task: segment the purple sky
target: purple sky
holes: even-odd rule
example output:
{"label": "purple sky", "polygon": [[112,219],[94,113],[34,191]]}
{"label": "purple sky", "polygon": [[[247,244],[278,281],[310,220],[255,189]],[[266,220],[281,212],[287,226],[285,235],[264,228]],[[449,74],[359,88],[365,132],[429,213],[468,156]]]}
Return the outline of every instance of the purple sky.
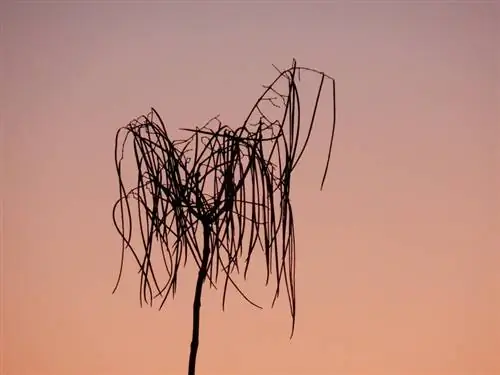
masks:
{"label": "purple sky", "polygon": [[226,312],[220,312],[220,293],[205,289],[198,369],[199,375],[492,375],[500,373],[500,177],[500,6],[498,2],[225,2],[163,2],[7,1],[0,5],[0,120],[2,128],[2,157],[1,308],[0,373],[7,375],[185,375],[190,338],[194,272],[188,267],[175,300],[163,311],[138,306],[138,281],[132,259],[128,256],[124,279],[116,295],[111,295],[119,267],[121,241],[112,224],[111,208],[118,196],[113,150],[116,129],[155,106],[176,136],[178,128],[200,125],[219,112],[225,123],[239,125],[266,84],[276,77],[272,64],[285,68],[295,56],[299,64],[325,71],[337,79],[338,128],[326,188],[319,192],[329,127],[321,122],[295,177],[294,205],[297,235],[297,326],[293,341],[288,340],[290,322],[285,298],[271,311],[272,290],[264,289],[258,272],[243,288],[266,309],[259,312],[231,292]]}

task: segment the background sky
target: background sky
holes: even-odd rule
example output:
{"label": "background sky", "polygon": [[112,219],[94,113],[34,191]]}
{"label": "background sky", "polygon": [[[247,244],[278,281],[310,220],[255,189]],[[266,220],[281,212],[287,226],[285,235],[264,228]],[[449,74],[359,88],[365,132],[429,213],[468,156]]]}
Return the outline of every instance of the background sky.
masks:
{"label": "background sky", "polygon": [[126,272],[118,292],[112,295],[120,260],[120,239],[112,224],[111,209],[118,195],[114,163],[114,135],[118,128],[155,106],[172,130],[201,124],[219,112],[227,124],[240,124],[262,89],[276,74],[272,64],[287,68],[295,56],[299,64],[323,70],[337,79],[338,130],[326,187],[319,193],[329,125],[321,122],[295,178],[293,198],[297,233],[297,324],[294,338],[289,342],[290,322],[285,298],[271,311],[272,291],[257,277],[243,286],[246,292],[266,309],[257,311],[232,292],[225,313],[220,311],[220,293],[205,289],[198,368],[199,375],[491,375],[500,373],[500,91],[500,6],[498,2],[285,2],[176,2],[5,1],[0,7],[2,166],[1,350],[0,371],[1,375],[185,375],[190,339],[194,273],[188,268],[176,298],[163,310],[138,307],[138,279],[131,257],[127,258]]}

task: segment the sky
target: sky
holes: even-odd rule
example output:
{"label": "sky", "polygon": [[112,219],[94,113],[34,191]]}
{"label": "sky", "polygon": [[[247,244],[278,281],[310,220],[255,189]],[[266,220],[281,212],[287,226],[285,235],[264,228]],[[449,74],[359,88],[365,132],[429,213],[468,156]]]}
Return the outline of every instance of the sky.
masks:
{"label": "sky", "polygon": [[197,370],[200,375],[492,375],[500,373],[500,89],[500,3],[491,1],[379,2],[261,2],[15,1],[0,4],[1,233],[1,289],[0,374],[5,375],[174,375],[186,374],[191,327],[191,311],[195,274],[191,267],[184,271],[176,297],[164,310],[139,306],[139,281],[131,255],[126,258],[125,274],[116,294],[111,294],[119,271],[121,241],[112,223],[111,209],[119,194],[114,166],[114,137],[117,129],[155,106],[175,136],[178,128],[197,126],[218,114],[231,126],[240,125],[264,86],[276,77],[272,64],[285,69],[295,57],[299,64],[324,71],[336,79],[338,118],[331,164],[325,188],[319,192],[328,139],[328,108],[323,109],[309,148],[296,172],[292,196],[297,236],[297,318],[294,338],[289,340],[291,322],[284,298],[271,310],[272,290],[264,288],[257,264],[255,276],[242,287],[264,310],[255,309],[231,291],[225,312],[220,311],[221,292],[205,289]]}

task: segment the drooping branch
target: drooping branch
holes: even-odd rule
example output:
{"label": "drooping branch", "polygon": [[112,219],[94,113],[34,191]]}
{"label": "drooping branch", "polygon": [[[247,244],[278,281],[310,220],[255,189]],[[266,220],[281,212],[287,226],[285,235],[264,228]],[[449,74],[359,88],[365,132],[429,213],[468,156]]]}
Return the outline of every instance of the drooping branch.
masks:
{"label": "drooping branch", "polygon": [[[253,304],[238,287],[231,276],[242,272],[245,278],[256,248],[261,248],[265,254],[266,284],[274,276],[276,287],[273,303],[279,295],[281,285],[285,283],[292,319],[292,335],[295,321],[295,236],[292,206],[290,202],[292,173],[304,154],[314,127],[319,102],[326,82],[330,82],[332,89],[332,120],[328,154],[321,182],[322,190],[328,170],[335,128],[335,80],[318,70],[296,66],[295,59],[292,67],[279,73],[277,78],[265,89],[240,127],[233,129],[223,124],[217,117],[196,129],[181,129],[187,136],[180,140],[170,140],[164,123],[155,109],[131,122],[117,132],[115,143],[116,168],[119,179],[120,196],[113,209],[114,223],[122,238],[122,264],[115,291],[121,277],[125,250],[129,249],[138,264],[141,281],[140,301],[150,304],[159,296],[162,300],[160,309],[170,295],[175,295],[179,271],[190,256],[201,268],[204,246],[199,241],[199,228],[211,227],[209,235],[210,253],[206,278],[215,287],[221,275],[224,279],[222,306],[229,284],[233,285],[246,300]],[[306,125],[302,124],[301,102],[297,85],[301,72],[316,75],[320,80],[311,117]],[[136,183],[130,189],[125,185],[122,166],[125,145],[132,143],[137,175]],[[153,252],[159,252],[163,261],[160,265],[167,273],[167,280],[160,283],[153,260]],[[132,235],[138,229],[144,254],[140,255],[132,243]],[[280,119],[271,119],[269,107],[283,111]],[[137,223],[132,220],[132,204],[138,205]],[[287,83],[285,92],[277,86],[283,82]]]}

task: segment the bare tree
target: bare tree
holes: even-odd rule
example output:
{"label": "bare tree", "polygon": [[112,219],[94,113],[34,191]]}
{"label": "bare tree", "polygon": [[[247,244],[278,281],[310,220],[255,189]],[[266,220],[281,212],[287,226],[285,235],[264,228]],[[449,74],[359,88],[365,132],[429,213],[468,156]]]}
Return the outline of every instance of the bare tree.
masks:
{"label": "bare tree", "polygon": [[[115,160],[119,183],[120,196],[113,208],[114,223],[122,239],[122,254],[120,271],[115,292],[121,279],[125,249],[130,250],[139,266],[140,280],[140,302],[152,305],[154,299],[161,298],[160,310],[169,296],[175,295],[179,271],[191,256],[198,270],[193,306],[192,338],[189,358],[188,375],[194,375],[199,341],[200,313],[202,290],[205,279],[215,288],[221,275],[224,280],[222,305],[224,309],[227,288],[230,284],[249,302],[254,305],[239,288],[232,276],[242,273],[245,279],[255,249],[260,248],[264,253],[266,270],[266,286],[272,278],[275,282],[273,305],[279,295],[281,285],[285,284],[292,320],[292,336],[295,324],[295,236],[292,206],[290,201],[292,172],[301,158],[310,138],[325,80],[331,83],[331,107],[332,113],[331,136],[321,185],[322,189],[328,170],[335,127],[335,80],[329,76],[316,70],[297,66],[294,59],[291,68],[279,72],[278,76],[264,91],[252,108],[242,126],[234,130],[222,123],[217,116],[198,129],[182,129],[188,135],[182,140],[170,140],[164,123],[155,109],[118,130],[115,141]],[[302,72],[312,74],[320,78],[311,116],[305,130],[301,128],[301,110],[297,83]],[[122,165],[125,145],[128,139],[132,144],[138,178],[131,189],[125,186]],[[142,254],[138,253],[132,244],[133,222],[139,226]],[[274,109],[280,112],[280,119],[271,119],[270,112]],[[160,281],[157,267],[161,267],[166,276],[164,282]],[[137,205],[138,213],[132,214],[132,202]],[[283,81],[285,89],[278,88]]]}

